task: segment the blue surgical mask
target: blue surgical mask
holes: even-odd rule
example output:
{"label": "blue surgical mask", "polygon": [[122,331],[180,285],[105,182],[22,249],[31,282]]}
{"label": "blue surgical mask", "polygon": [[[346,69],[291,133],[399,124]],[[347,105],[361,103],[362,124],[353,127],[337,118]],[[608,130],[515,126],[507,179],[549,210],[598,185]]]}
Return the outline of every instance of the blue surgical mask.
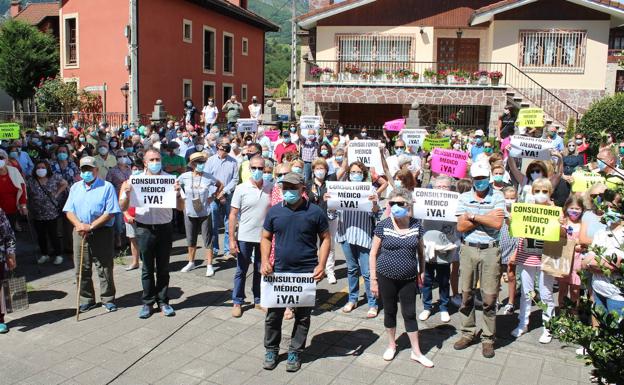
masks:
{"label": "blue surgical mask", "polygon": [[482,192],[488,189],[490,184],[489,185],[489,181],[486,177],[485,179],[475,180],[473,181],[473,185],[476,191]]}
{"label": "blue surgical mask", "polygon": [[134,152],[134,148],[132,147],[129,147],[124,149],[127,151],[125,152],[132,153]]}
{"label": "blue surgical mask", "polygon": [[9,156],[14,159],[17,159],[19,154],[17,153],[19,152],[13,151],[9,153]]}
{"label": "blue surgical mask", "polygon": [[288,137],[284,137],[283,139],[284,143],[289,143],[291,142],[291,138],[289,135]]}
{"label": "blue surgical mask", "polygon": [[271,173],[264,173],[262,177],[264,181],[269,183],[273,181],[273,177]]}
{"label": "blue surgical mask", "polygon": [[292,172],[296,173],[301,174],[303,173],[303,169],[300,167],[294,166],[296,167],[292,167]]}
{"label": "blue surgical mask", "polygon": [[605,171],[607,167],[606,163],[599,159],[597,163],[598,165],[599,170],[601,171]]}
{"label": "blue surgical mask", "polygon": [[328,156],[328,150],[324,149],[323,148],[320,152],[321,156],[325,157]]}
{"label": "blue surgical mask", "polygon": [[284,190],[283,193],[283,200],[288,204],[293,204],[299,201],[300,197],[300,192],[297,190]]}
{"label": "blue surgical mask", "polygon": [[57,156],[58,160],[64,161],[68,159],[68,154],[66,153],[58,153]]}
{"label": "blue surgical mask", "polygon": [[481,137],[477,137],[475,141],[475,142],[477,146],[481,146],[483,143],[483,141]]}
{"label": "blue surgical mask", "polygon": [[391,210],[390,210],[393,217],[398,218],[402,218],[406,217],[409,213],[409,211],[407,207],[401,207],[395,204],[391,206]]}
{"label": "blue surgical mask", "polygon": [[270,154],[269,151],[263,151],[262,153],[262,157],[264,158],[268,158]]}
{"label": "blue surgical mask", "polygon": [[503,182],[504,178],[504,176],[502,175],[494,175],[493,178],[494,182],[501,183]]}
{"label": "blue surgical mask", "polygon": [[399,156],[405,153],[404,149],[400,148],[402,149],[395,149],[395,153],[398,157]]}
{"label": "blue surgical mask", "polygon": [[402,181],[400,180],[395,180],[394,183],[396,189],[397,187],[397,189],[402,187]]}
{"label": "blue surgical mask", "polygon": [[343,157],[341,156],[336,156],[335,158],[336,162],[341,163],[342,163],[343,159]]}
{"label": "blue surgical mask", "polygon": [[252,170],[251,175],[251,176],[254,181],[259,181],[263,179],[263,170]]}
{"label": "blue surgical mask", "polygon": [[161,170],[162,164],[161,166],[161,162],[152,162],[148,163],[148,168],[150,172],[154,174],[158,174]]}
{"label": "blue surgical mask", "polygon": [[143,171],[139,169],[135,169],[137,170],[133,170],[132,173],[133,176],[141,175]]}
{"label": "blue surgical mask", "polygon": [[195,171],[199,172],[203,172],[205,167],[205,163],[197,163],[195,169]]}
{"label": "blue surgical mask", "polygon": [[350,173],[349,176],[350,180],[354,182],[362,182],[364,178],[362,173]]}
{"label": "blue surgical mask", "polygon": [[81,178],[87,183],[88,183],[92,182],[95,178],[92,171],[82,171],[80,174]]}

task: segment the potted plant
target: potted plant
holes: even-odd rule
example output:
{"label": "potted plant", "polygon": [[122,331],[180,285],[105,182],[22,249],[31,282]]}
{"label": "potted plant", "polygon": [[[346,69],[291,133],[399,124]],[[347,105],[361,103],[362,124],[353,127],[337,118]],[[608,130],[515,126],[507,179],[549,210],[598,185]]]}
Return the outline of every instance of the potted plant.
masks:
{"label": "potted plant", "polygon": [[446,84],[448,80],[448,72],[445,70],[439,70],[437,73],[437,82],[440,84]]}
{"label": "potted plant", "polygon": [[432,83],[436,83],[437,79],[437,73],[432,68],[428,68],[424,70],[423,75],[426,82]]}
{"label": "potted plant", "polygon": [[371,79],[371,73],[365,71],[360,73],[360,79],[365,82],[369,82]]}
{"label": "potted plant", "polygon": [[411,74],[411,78],[412,82],[417,83],[419,79],[419,73],[417,72],[412,72]]}
{"label": "potted plant", "polygon": [[398,82],[403,82],[407,80],[411,75],[411,71],[407,69],[399,69],[394,72],[394,75]]}
{"label": "potted plant", "polygon": [[320,77],[321,82],[329,82],[331,81],[333,72],[331,68],[325,67],[324,69],[323,67]]}
{"label": "potted plant", "polygon": [[385,75],[383,70],[379,68],[376,68],[372,73],[373,80],[376,82],[382,82],[384,79]]}
{"label": "potted plant", "polygon": [[323,73],[323,70],[318,66],[314,65],[310,70],[309,72],[310,76],[314,79],[319,79]]}
{"label": "potted plant", "polygon": [[491,80],[492,87],[493,86],[498,86],[499,84],[500,79],[504,76],[503,75],[500,71],[492,71],[494,72],[489,72],[489,77]]}
{"label": "potted plant", "polygon": [[345,75],[345,80],[350,81],[355,80],[359,80],[359,75],[362,71],[356,65],[352,64],[347,64],[345,67],[345,71],[346,77]]}
{"label": "potted plant", "polygon": [[473,76],[479,85],[487,85],[488,83],[489,72],[485,70],[474,71]]}
{"label": "potted plant", "polygon": [[456,83],[456,76],[458,75],[459,71],[458,69],[454,69],[447,71],[447,73],[446,80],[447,84],[452,84]]}

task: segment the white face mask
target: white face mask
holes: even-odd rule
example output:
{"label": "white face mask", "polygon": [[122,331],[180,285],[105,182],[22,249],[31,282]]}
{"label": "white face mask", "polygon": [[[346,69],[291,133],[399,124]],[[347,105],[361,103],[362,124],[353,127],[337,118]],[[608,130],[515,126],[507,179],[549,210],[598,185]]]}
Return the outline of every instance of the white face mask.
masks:
{"label": "white face mask", "polygon": [[153,146],[156,150],[160,150],[161,148],[161,142],[157,142],[153,144]]}
{"label": "white face mask", "polygon": [[537,204],[538,203],[546,203],[549,199],[549,195],[539,192],[541,193],[534,194],[534,198]]}
{"label": "white face mask", "polygon": [[5,166],[6,164],[6,160],[4,159],[0,159],[0,168],[6,167]]}
{"label": "white face mask", "polygon": [[455,143],[454,145],[453,143],[453,148],[456,150],[460,150],[461,146],[459,143]]}
{"label": "white face mask", "polygon": [[534,181],[538,179],[542,178],[542,173],[540,172],[534,172],[529,175],[531,175],[531,179]]}
{"label": "white face mask", "polygon": [[196,144],[195,147],[196,151],[198,151],[198,152],[203,150],[203,146],[204,148],[203,144]]}
{"label": "white face mask", "polygon": [[36,175],[41,178],[47,176],[47,169],[43,168],[44,169],[37,169],[36,171]]}

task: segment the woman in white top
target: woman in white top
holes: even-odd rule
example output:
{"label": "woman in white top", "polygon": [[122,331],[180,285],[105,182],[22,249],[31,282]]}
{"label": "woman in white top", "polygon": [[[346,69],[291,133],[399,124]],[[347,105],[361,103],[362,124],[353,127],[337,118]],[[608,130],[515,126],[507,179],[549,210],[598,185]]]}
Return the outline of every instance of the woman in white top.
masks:
{"label": "woman in white top", "polygon": [[349,143],[350,139],[348,134],[345,133],[345,130],[343,126],[340,126],[338,130],[338,132],[340,140],[339,142],[340,146],[345,146]]}
{"label": "woman in white top", "polygon": [[215,124],[218,117],[219,112],[218,107],[214,105],[214,101],[211,97],[208,100],[208,105],[205,106],[202,111],[202,115],[205,126],[206,131],[210,130],[211,127]]}
{"label": "woman in white top", "polygon": [[259,104],[256,96],[252,96],[252,102],[248,107],[250,115],[250,118],[255,119],[259,121],[261,120],[262,106]]}

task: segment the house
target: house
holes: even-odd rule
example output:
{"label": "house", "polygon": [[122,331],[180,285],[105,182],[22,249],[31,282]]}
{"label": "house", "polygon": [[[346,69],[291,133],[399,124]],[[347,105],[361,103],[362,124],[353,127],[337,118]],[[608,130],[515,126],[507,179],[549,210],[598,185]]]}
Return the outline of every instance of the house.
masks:
{"label": "house", "polygon": [[264,47],[265,31],[278,31],[278,26],[248,10],[246,0],[62,0],[60,12],[61,26],[60,43],[61,76],[67,81],[73,81],[81,88],[93,89],[106,83],[106,110],[116,112],[128,111],[131,121],[137,121],[140,116],[150,114],[157,99],[161,100],[169,114],[182,116],[185,99],[191,99],[199,109],[212,96],[219,107],[234,93],[243,104],[251,101],[253,94],[263,99],[264,71]]}
{"label": "house", "polygon": [[[308,12],[297,19],[302,39],[302,69],[299,75],[302,114],[323,114],[325,122],[378,127],[385,121],[406,115],[410,104],[415,101],[423,105],[421,116],[422,124],[452,123],[457,127],[491,129],[507,103],[516,101],[543,108],[555,124],[566,126],[570,119],[577,119],[592,102],[616,90],[617,68],[608,68],[609,44],[614,45],[616,27],[624,23],[624,5],[618,1],[591,0],[347,0],[337,3],[327,0],[313,0]],[[618,48],[624,48],[624,33],[619,33]],[[500,79],[488,79],[493,74]]]}
{"label": "house", "polygon": [[12,0],[10,5],[9,12],[10,17],[16,20],[25,22],[38,28],[40,31],[50,33],[58,40],[59,38],[59,9],[60,5],[59,1],[44,2],[36,3],[28,3],[22,7],[22,0]]}

